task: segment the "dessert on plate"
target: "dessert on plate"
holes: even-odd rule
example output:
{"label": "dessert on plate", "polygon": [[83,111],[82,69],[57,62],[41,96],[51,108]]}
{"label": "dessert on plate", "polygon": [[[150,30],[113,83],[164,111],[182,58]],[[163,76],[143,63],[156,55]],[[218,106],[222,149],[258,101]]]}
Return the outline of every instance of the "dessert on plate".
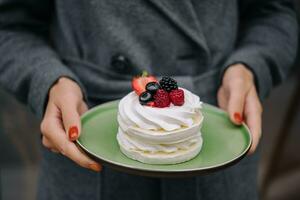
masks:
{"label": "dessert on plate", "polygon": [[133,78],[132,83],[132,87],[134,91],[131,92],[121,99],[118,109],[118,119],[119,126],[117,136],[117,140],[121,150],[127,157],[144,163],[153,164],[174,164],[184,162],[194,158],[200,152],[203,142],[200,130],[202,125],[203,117],[201,111],[201,103],[199,97],[186,89],[178,87],[176,80],[170,77],[163,77],[159,82],[155,77],[144,74],[142,76]]}

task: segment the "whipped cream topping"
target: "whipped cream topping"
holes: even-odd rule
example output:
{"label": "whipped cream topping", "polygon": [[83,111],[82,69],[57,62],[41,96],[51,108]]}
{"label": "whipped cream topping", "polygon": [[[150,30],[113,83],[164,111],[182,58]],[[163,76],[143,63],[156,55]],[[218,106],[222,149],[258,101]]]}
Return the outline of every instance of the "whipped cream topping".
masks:
{"label": "whipped cream topping", "polygon": [[159,131],[157,130],[172,131],[184,127],[190,127],[193,125],[195,117],[199,115],[201,106],[200,98],[196,95],[187,90],[180,88],[184,90],[185,100],[184,98],[185,103],[181,106],[175,106],[171,103],[170,107],[162,108],[158,108],[154,107],[144,106],[139,103],[138,97],[135,92],[131,92],[122,99],[119,104],[119,117],[122,121],[125,127],[136,127],[148,130]]}

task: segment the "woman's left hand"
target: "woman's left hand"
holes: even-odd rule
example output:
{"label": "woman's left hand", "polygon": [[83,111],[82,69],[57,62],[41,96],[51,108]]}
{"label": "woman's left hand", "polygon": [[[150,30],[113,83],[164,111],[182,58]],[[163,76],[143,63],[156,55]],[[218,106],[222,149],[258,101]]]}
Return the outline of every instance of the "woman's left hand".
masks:
{"label": "woman's left hand", "polygon": [[236,64],[229,67],[225,72],[223,77],[222,84],[218,92],[218,103],[220,108],[228,112],[231,120],[235,124],[240,126],[243,121],[247,124],[249,128],[253,138],[253,142],[249,152],[251,154],[254,152],[259,142],[261,136],[262,126],[262,106],[257,94],[257,93],[252,72],[246,67],[242,64]]}

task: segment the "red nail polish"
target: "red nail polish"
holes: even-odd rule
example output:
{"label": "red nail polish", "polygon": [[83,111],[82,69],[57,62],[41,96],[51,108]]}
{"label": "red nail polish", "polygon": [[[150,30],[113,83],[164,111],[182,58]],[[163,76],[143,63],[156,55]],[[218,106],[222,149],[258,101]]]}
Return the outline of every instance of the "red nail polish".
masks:
{"label": "red nail polish", "polygon": [[91,164],[90,163],[89,168],[94,171],[99,172],[102,170],[102,166],[98,164]]}
{"label": "red nail polish", "polygon": [[69,133],[69,138],[71,141],[75,141],[77,139],[78,135],[78,130],[77,126],[72,126],[69,128],[68,135]]}
{"label": "red nail polish", "polygon": [[237,123],[242,123],[244,121],[240,113],[235,112],[234,114],[234,118]]}

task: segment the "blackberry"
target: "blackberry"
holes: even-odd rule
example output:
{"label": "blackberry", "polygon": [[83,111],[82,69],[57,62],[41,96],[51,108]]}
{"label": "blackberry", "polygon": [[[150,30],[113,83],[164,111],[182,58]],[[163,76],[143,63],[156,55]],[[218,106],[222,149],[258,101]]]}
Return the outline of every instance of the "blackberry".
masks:
{"label": "blackberry", "polygon": [[163,78],[159,81],[160,85],[165,91],[170,92],[173,90],[178,89],[177,81],[176,81],[170,77],[166,76],[163,76],[165,77],[161,77]]}

